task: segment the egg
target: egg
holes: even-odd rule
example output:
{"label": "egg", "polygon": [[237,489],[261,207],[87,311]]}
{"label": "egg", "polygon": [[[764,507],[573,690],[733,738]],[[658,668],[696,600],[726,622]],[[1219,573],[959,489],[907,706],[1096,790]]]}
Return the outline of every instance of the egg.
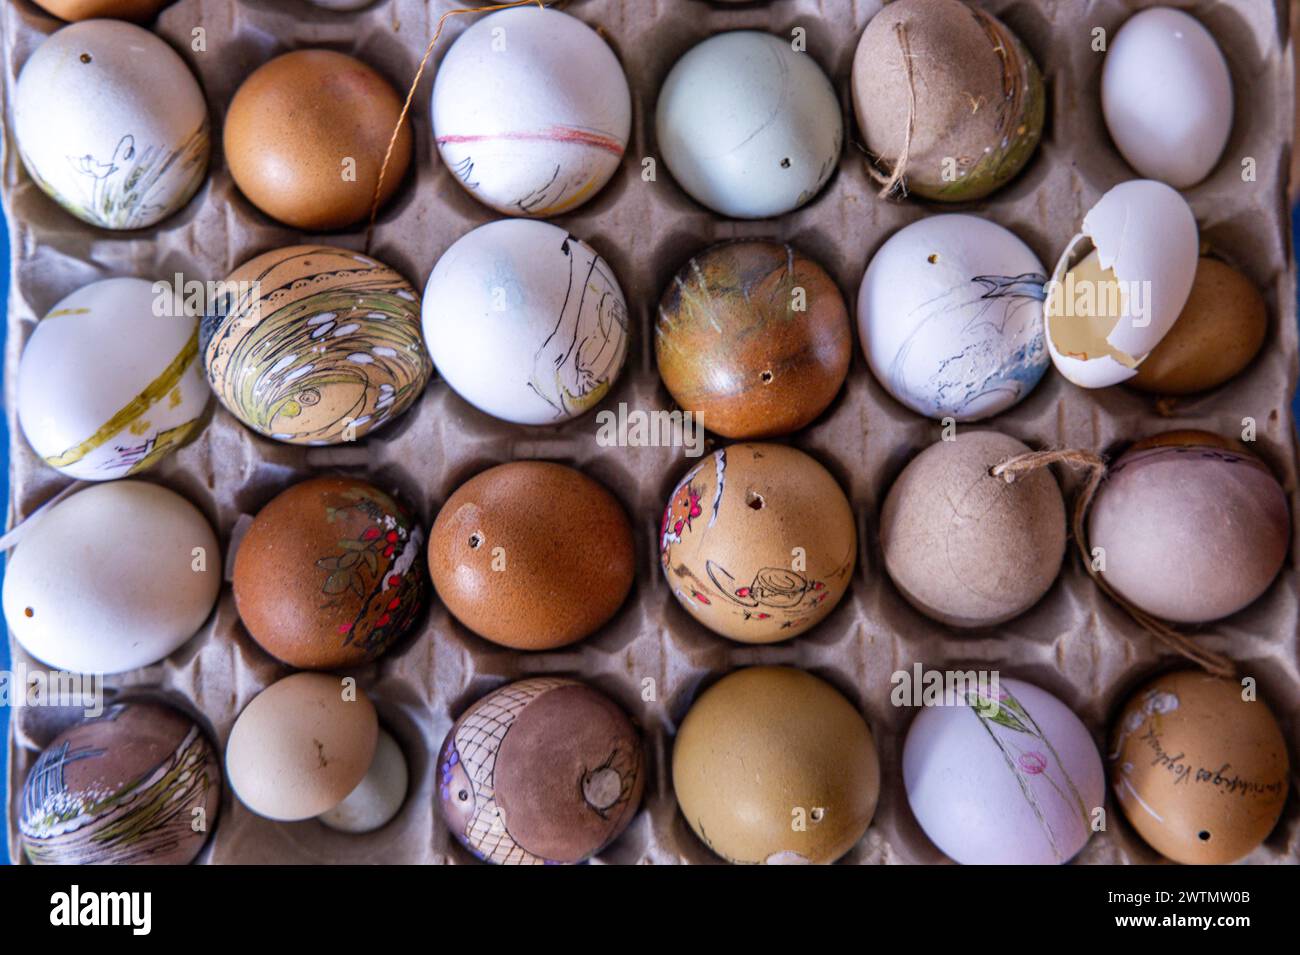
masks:
{"label": "egg", "polygon": [[[635,576],[635,553],[631,525],[619,501],[599,483],[571,467],[545,461],[516,461],[488,469],[461,485],[442,506],[430,535],[429,566],[440,600],[465,626],[496,644],[522,650],[550,650],[579,641],[608,623],[627,597]],[[575,531],[583,542],[575,547]]]}
{"label": "egg", "polygon": [[692,468],[673,491],[662,521],[660,544],[661,566],[674,597],[700,622],[718,634],[745,643],[769,643],[789,639],[807,631],[831,612],[848,588],[856,562],[857,534],[849,502],[831,474],[814,459],[794,448],[772,444],[736,444],[714,452]]}
{"label": "egg", "polygon": [[195,506],[173,491],[142,481],[124,480],[86,487],[30,519],[18,548],[9,556],[3,584],[3,612],[13,636],[28,653],[49,667],[87,674],[113,674],[152,665],[179,649],[202,626],[216,602],[221,582],[221,552],[213,529]]}
{"label": "egg", "polygon": [[188,716],[168,706],[142,701],[109,704],[101,715],[78,722],[54,738],[33,764],[23,785],[17,825],[24,851],[32,864],[148,864],[185,865],[199,854],[218,819],[222,782],[218,759],[203,730]]}
{"label": "egg", "polygon": [[1008,230],[988,220],[965,214],[930,215],[899,230],[880,247],[869,263],[859,293],[857,322],[868,365],[883,387],[902,404],[927,418],[975,421],[1000,413],[1023,399],[1037,385],[1048,365],[1040,316],[1045,280],[1043,267],[1031,249]]}
{"label": "egg", "polygon": [[645,784],[645,758],[639,733],[624,712],[605,696],[580,682],[546,675],[508,684],[479,699],[456,721],[443,744],[437,760],[438,800],[444,820],[457,840],[476,857],[491,863],[528,865],[582,862],[604,849],[625,830],[637,811]]}
{"label": "egg", "polygon": [[452,43],[438,70],[432,96],[433,135],[442,159],[457,181],[480,201],[508,216],[550,217],[570,211],[591,199],[616,173],[628,143],[631,126],[631,96],[626,77],[616,56],[597,32],[577,18],[556,10],[531,6],[497,12],[477,19]]}
{"label": "egg", "polygon": [[656,107],[655,126],[659,152],[674,180],[696,201],[725,217],[755,219],[784,215],[807,203],[822,189],[837,166],[845,134],[837,96],[828,78],[810,53],[794,51],[789,40],[758,31],[732,31],[711,36],[688,51],[671,69],[660,91]]}
{"label": "egg", "polygon": [[210,127],[204,95],[182,58],[155,34],[127,22],[96,19],[65,26],[43,42],[22,66],[13,95],[13,130],[22,162],[37,185],[74,216],[94,226],[114,230],[138,229],[154,225],[181,209],[198,190],[206,175],[210,149]]}
{"label": "egg", "polygon": [[557,424],[584,414],[603,399],[621,372],[628,347],[628,315],[623,293],[611,266],[589,245],[551,223],[509,218],[482,225],[457,240],[440,258],[430,276],[424,293],[423,328],[430,355],[441,376],[461,397],[485,413],[517,424]]}
{"label": "egg", "polygon": [[1165,182],[1176,189],[1186,189],[1206,178],[1222,156],[1231,131],[1233,119],[1233,85],[1226,61],[1211,33],[1195,18],[1183,11],[1163,6],[1144,9],[1130,17],[1115,34],[1106,53],[1101,81],[1101,103],[1106,126],[1119,151],[1140,176]]}
{"label": "egg", "polygon": [[54,15],[68,21],[78,21],[95,18],[117,18],[126,20],[143,21],[150,19],[172,0],[33,0],[37,5]]}
{"label": "egg", "polygon": [[231,175],[240,190],[262,213],[304,232],[335,230],[357,224],[370,214],[381,169],[391,142],[392,149],[378,199],[381,206],[393,198],[406,172],[413,148],[409,122],[400,118],[403,100],[381,74],[356,58],[332,50],[310,49],[286,53],[259,67],[240,85],[228,108],[223,135],[225,154]]}
{"label": "egg", "polygon": [[799,669],[761,665],[727,674],[697,698],[682,721],[672,749],[672,782],[678,805],[690,828],[715,854],[732,863],[767,864],[830,864],[848,852],[864,835],[876,810],[880,785],[879,761],[872,733],[857,709],[830,684]]}
{"label": "egg", "polygon": [[1059,571],[1066,546],[1066,515],[1063,497],[1051,472],[1045,468],[1020,476],[1012,484],[990,474],[992,467],[1031,450],[1019,441],[997,432],[961,432],[955,440],[935,442],[907,464],[888,492],[881,515],[880,533],[886,571],[908,602],[930,618],[955,627],[985,627],[1006,621],[1028,610],[1050,589]]}
{"label": "egg", "polygon": [[903,779],[910,809],[926,835],[945,855],[961,864],[992,865],[1061,864],[1073,858],[1087,844],[1106,792],[1102,760],[1087,728],[1066,705],[1045,690],[1019,680],[1002,678],[986,692],[948,693],[942,705],[923,706],[907,731],[902,754]]}
{"label": "egg", "polygon": [[1199,252],[1197,224],[1188,204],[1172,187],[1150,180],[1133,180],[1119,184],[1103,195],[1084,217],[1080,233],[1073,238],[1057,263],[1048,289],[1043,314],[1048,351],[1058,371],[1074,384],[1087,388],[1105,387],[1134,377],[1138,367],[1173,327],[1188,300],[1196,274]]}
{"label": "egg", "polygon": [[332,11],[356,11],[371,5],[376,0],[309,0],[314,5]]}
{"label": "egg", "polygon": [[1290,521],[1286,493],[1264,463],[1249,453],[1197,443],[1145,447],[1129,451],[1115,462],[1092,502],[1088,520],[1089,542],[1094,551],[1101,547],[1101,577],[1122,597],[1153,616],[1177,623],[1201,623],[1223,618],[1251,604],[1268,588],[1286,559],[1290,538]]}
{"label": "egg", "polygon": [[1268,315],[1264,299],[1254,284],[1239,271],[1219,260],[1203,256],[1198,261],[1189,297],[1175,323],[1139,366],[1128,384],[1142,391],[1166,395],[1186,395],[1214,388],[1234,377],[1251,362],[1262,346],[1267,333]]}
{"label": "egg", "polygon": [[234,722],[226,748],[226,772],[236,796],[252,812],[275,821],[299,821],[317,816],[341,804],[365,779],[375,756],[379,730],[375,708],[366,693],[349,681],[319,673],[295,673],[270,685],[250,701]]}
{"label": "egg", "polygon": [[786,243],[741,240],[710,246],[683,266],[662,296],[655,331],[655,347],[659,373],[676,403],[712,431],[730,438],[762,438],[786,434],[806,426],[826,409],[845,382],[851,354],[849,319],[843,297],[831,276],[817,263]]}
{"label": "egg", "polygon": [[980,8],[957,0],[894,0],[872,17],[858,44],[852,67],[853,104],[866,149],[889,173],[899,176],[906,191],[935,200],[966,201],[982,198],[1002,187],[1024,167],[1037,148],[1044,123],[1046,97],[1040,71],[1025,45],[1002,22]]}
{"label": "egg", "polygon": [[158,299],[150,282],[135,278],[115,278],[89,284],[59,301],[34,328],[23,352],[18,374],[18,417],[26,438],[41,459],[64,474],[82,480],[107,480],[143,472],[198,433],[210,396],[198,356],[198,319],[191,314],[156,313]]}
{"label": "egg", "polygon": [[1115,723],[1108,757],[1111,781],[1121,813],[1153,849],[1170,859],[1185,864],[1229,864],[1244,858],[1261,844],[1277,823],[1287,797],[1289,766],[1286,741],[1272,712],[1262,700],[1247,698],[1241,683],[1196,671],[1181,671],[1157,677],[1132,695]]}
{"label": "egg", "polygon": [[331,669],[361,665],[378,657],[410,629],[423,608],[426,589],[421,556],[424,535],[408,510],[387,493],[364,481],[341,477],[318,477],[296,484],[277,495],[254,517],[236,551],[233,572],[233,591],[238,613],[253,639],[274,657],[298,669]]}
{"label": "egg", "polygon": [[235,417],[261,435],[293,444],[328,445],[353,441],[401,415],[421,394],[432,371],[420,332],[418,294],[395,270],[364,254],[330,246],[304,245],[278,249],[253,258],[232,272],[221,287],[223,293],[203,318],[201,334],[207,378],[218,399]]}
{"label": "egg", "polygon": [[334,830],[350,833],[368,833],[382,828],[398,814],[406,798],[408,783],[408,768],[402,750],[390,734],[380,726],[374,758],[364,778],[341,802],[318,817],[323,824]]}

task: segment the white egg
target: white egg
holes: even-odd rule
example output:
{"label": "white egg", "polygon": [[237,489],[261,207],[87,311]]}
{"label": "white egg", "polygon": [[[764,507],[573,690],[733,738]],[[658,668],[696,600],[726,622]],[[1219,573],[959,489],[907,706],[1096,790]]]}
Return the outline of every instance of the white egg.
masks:
{"label": "white egg", "polygon": [[904,783],[912,813],[931,841],[950,858],[961,864],[1057,864],[1066,862],[1081,850],[1091,835],[1094,810],[1104,805],[1105,783],[1101,758],[1091,735],[1075,714],[1051,694],[1023,681],[1001,678],[997,688],[998,704],[992,707],[993,687],[972,706],[957,702],[964,695],[959,691],[943,705],[924,706],[909,728],[902,754]]}
{"label": "white egg", "polygon": [[1233,117],[1233,87],[1226,60],[1210,32],[1188,13],[1166,7],[1155,7],[1139,12],[1126,21],[1113,38],[1103,66],[1101,89],[1103,114],[1112,139],[1129,164],[1143,177],[1160,180],[1181,190],[1204,180],[1219,160],[1229,138]]}
{"label": "white egg", "polygon": [[449,49],[438,70],[432,96],[432,119],[435,140],[443,160],[463,186],[482,202],[506,214],[541,218],[561,214],[586,202],[606,184],[620,166],[631,129],[631,97],[625,74],[613,52],[597,33],[579,19],[555,10],[526,7],[498,12],[475,21]]}
{"label": "white egg", "polygon": [[217,538],[204,516],[189,501],[172,491],[150,483],[127,480],[89,486],[37,515],[8,561],[3,588],[3,608],[11,633],[27,652],[50,667],[82,673],[117,673],[154,664],[185,644],[203,624],[216,601],[220,586],[221,556]]}
{"label": "white egg", "polygon": [[736,218],[764,218],[788,213],[809,201],[830,178],[841,152],[844,132],[840,106],[832,85],[811,54],[795,51],[788,40],[756,31],[735,31],[712,36],[687,52],[672,68],[660,91],[656,112],[656,136],[664,162],[679,185],[697,201],[719,213]]}
{"label": "white egg", "polygon": [[197,82],[179,55],[157,36],[133,24],[111,20],[87,20],[63,27],[38,47],[22,68],[15,91],[13,121],[18,150],[30,175],[45,192],[78,218],[109,230],[136,229],[152,225],[182,208],[200,187],[206,174],[210,145],[207,106]]}
{"label": "white egg", "polygon": [[405,800],[408,783],[408,770],[405,758],[399,746],[389,733],[380,727],[374,757],[365,777],[339,804],[319,816],[320,821],[329,828],[348,833],[367,833],[383,827],[398,813]]}
{"label": "white egg", "polygon": [[627,310],[623,293],[610,265],[589,246],[553,224],[525,219],[506,219],[484,225],[463,236],[444,253],[429,278],[423,298],[423,331],[432,360],[451,388],[480,410],[507,421],[535,425],[559,423],[583,414],[603,398],[621,371],[627,351]]}
{"label": "white egg", "polygon": [[1190,294],[1198,262],[1199,240],[1195,217],[1181,194],[1166,184],[1152,180],[1132,180],[1113,187],[1087,213],[1080,229],[1058,261],[1048,290],[1043,316],[1048,349],[1053,363],[1064,377],[1083,388],[1105,387],[1135,376],[1138,366],[1175,324]]}
{"label": "white egg", "polygon": [[[92,283],[64,298],[35,327],[25,347],[19,367],[17,416],[30,445],[46,463],[63,473],[82,480],[109,480],[144,471],[192,437],[211,396],[198,357],[198,318],[176,313],[170,296],[157,296],[150,282],[136,278],[115,278]],[[155,306],[170,314],[155,315]]]}
{"label": "white egg", "polygon": [[967,214],[930,215],[901,229],[883,244],[868,265],[859,293],[858,324],[867,362],[880,383],[901,403],[926,417],[972,421],[998,414],[1024,398],[1035,386],[1048,366],[1041,324],[1045,270],[1031,249],[1010,231],[988,220]]}

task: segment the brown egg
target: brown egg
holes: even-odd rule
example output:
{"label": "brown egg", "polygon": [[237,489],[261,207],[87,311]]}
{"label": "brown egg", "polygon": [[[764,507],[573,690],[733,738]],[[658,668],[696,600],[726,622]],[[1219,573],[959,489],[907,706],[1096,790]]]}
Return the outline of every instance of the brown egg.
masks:
{"label": "brown egg", "polygon": [[1254,284],[1237,270],[1216,259],[1201,257],[1198,262],[1191,293],[1175,324],[1138,367],[1136,375],[1128,382],[1138,390],[1165,395],[1184,395],[1211,389],[1234,377],[1250,363],[1262,346],[1268,326],[1266,303]]}
{"label": "brown egg", "polygon": [[[230,104],[224,128],[224,151],[232,176],[243,194],[267,215],[301,230],[318,231],[344,228],[367,218],[383,161],[403,103],[386,79],[365,63],[342,53],[325,50],[299,50],[275,58],[253,72],[240,86]],[[404,121],[393,147],[380,196],[381,206],[394,194],[407,169],[413,147],[409,123]]]}
{"label": "brown egg", "polygon": [[730,438],[760,438],[782,435],[802,428],[823,412],[841,388],[850,363],[851,339],[847,310],[841,292],[825,269],[790,246],[768,241],[735,241],[712,246],[690,260],[669,285],[662,298],[656,330],[656,353],[660,375],[678,405],[699,417],[704,427]]}
{"label": "brown egg", "polygon": [[1156,852],[1183,864],[1228,864],[1245,857],[1263,842],[1277,822],[1287,797],[1289,764],[1285,740],[1269,707],[1259,699],[1244,700],[1242,684],[1194,670],[1163,675],[1147,684],[1128,701],[1114,728],[1109,755],[1111,781],[1120,807],[1130,824]]}
{"label": "brown egg", "polygon": [[661,532],[661,563],[670,588],[681,604],[706,626],[724,636],[746,643],[771,643],[797,636],[816,624],[832,610],[846,591],[855,565],[857,541],[852,509],[833,477],[816,461],[799,450],[776,444],[737,444],[715,452],[691,469],[672,494],[664,515]]}
{"label": "brown egg", "polygon": [[425,582],[420,552],[424,536],[407,510],[386,493],[363,481],[340,477],[320,477],[297,484],[278,495],[258,513],[238,547],[234,565],[233,590],[238,611],[251,636],[271,655],[300,669],[331,669],[358,665],[376,658],[408,630],[424,604]]}
{"label": "brown egg", "polygon": [[730,673],[704,692],[688,711],[677,734],[672,756],[673,786],[681,812],[700,839],[719,856],[734,863],[828,864],[848,852],[868,829],[879,795],[879,762],[871,731],[855,707],[828,683],[800,670],[784,667],[754,667]]}
{"label": "brown egg", "polygon": [[129,20],[138,22],[150,19],[173,0],[33,0],[41,7],[50,13],[67,21],[78,21],[95,18],[109,18]]}
{"label": "brown egg", "polygon": [[430,535],[429,566],[438,595],[451,613],[467,627],[492,642],[515,649],[546,650],[571,644],[595,632],[615,614],[630,590],[636,567],[630,522],[617,499],[598,482],[567,466],[543,461],[519,461],[496,466],[470,479],[455,491],[440,510]]}
{"label": "brown egg", "polygon": [[1163,432],[1140,439],[1132,444],[1128,451],[1133,452],[1148,448],[1174,446],[1205,446],[1245,454],[1250,453],[1242,442],[1210,432],[1193,429],[1180,429]]}
{"label": "brown egg", "polygon": [[443,744],[438,760],[439,800],[444,818],[456,838],[479,859],[498,864],[578,863],[597,853],[620,835],[636,814],[646,782],[641,736],[624,712],[604,695],[574,680],[541,676],[509,684],[478,700],[458,719]]}

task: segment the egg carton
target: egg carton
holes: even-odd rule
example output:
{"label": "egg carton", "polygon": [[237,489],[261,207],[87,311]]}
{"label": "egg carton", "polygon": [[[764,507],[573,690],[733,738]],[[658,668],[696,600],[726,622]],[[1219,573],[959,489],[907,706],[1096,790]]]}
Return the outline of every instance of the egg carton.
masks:
{"label": "egg carton", "polygon": [[[747,647],[711,634],[678,605],[658,570],[657,533],[667,495],[694,461],[672,447],[601,448],[593,414],[554,428],[515,427],[480,414],[436,380],[406,417],[356,445],[314,450],[261,440],[218,408],[201,436],[148,475],[197,503],[229,545],[232,528],[285,487],[312,474],[335,471],[364,477],[405,497],[427,525],[457,485],[493,463],[539,457],[576,466],[611,488],[633,518],[638,552],[634,591],[613,621],[570,649],[528,654],[498,648],[472,635],[435,602],[412,635],[356,675],[409,757],[412,788],[394,822],[365,837],[332,832],[315,821],[280,824],[254,816],[226,788],[220,819],[202,859],[218,863],[468,862],[436,809],[434,756],[455,717],[494,686],[530,675],[557,672],[581,677],[619,701],[644,729],[649,773],[643,808],[627,831],[595,860],[602,863],[715,863],[676,809],[669,772],[674,730],[702,687],[734,668],[761,663],[800,666],[832,682],[864,713],[879,746],[883,785],[875,820],[846,863],[936,863],[944,861],[908,810],[901,774],[901,746],[914,711],[889,704],[890,674],[919,662],[929,667],[991,667],[1049,689],[1080,715],[1101,748],[1119,707],[1141,681],[1175,662],[1097,589],[1071,554],[1048,595],[1026,615],[994,628],[959,633],[924,618],[908,605],[883,572],[877,521],[884,494],[907,461],[939,437],[938,426],[901,407],[876,383],[856,345],[847,384],[824,416],[787,440],[828,466],[851,499],[861,544],[850,592],[822,624],[790,643]],[[788,241],[824,265],[853,303],[866,263],[886,238],[909,222],[959,206],[877,199],[853,130],[848,77],[857,40],[880,4],[874,0],[783,0],[735,5],[693,0],[573,0],[562,7],[600,30],[625,65],[635,100],[632,139],[619,173],[592,201],[556,221],[594,245],[613,265],[629,300],[631,344],[625,373],[600,407],[663,408],[670,401],[656,374],[652,330],[660,293],[688,255],[723,239],[767,237]],[[1028,399],[985,424],[1032,445],[1112,450],[1127,440],[1175,427],[1239,434],[1244,417],[1258,422],[1257,450],[1276,471],[1299,515],[1295,430],[1288,406],[1297,378],[1296,290],[1285,191],[1293,120],[1292,50],[1283,0],[1202,0],[1191,7],[1226,53],[1235,82],[1235,122],[1225,155],[1209,178],[1185,192],[1206,238],[1264,291],[1272,323],[1262,353],[1239,378],[1205,395],[1164,406],[1123,387],[1087,393],[1050,371]],[[642,159],[656,156],[653,117],[657,91],[678,56],[718,31],[748,27],[787,36],[806,29],[808,51],[832,78],[851,137],[829,185],[809,205],[776,220],[729,222],[698,206],[661,170],[655,182],[642,181]],[[92,280],[118,275],[219,278],[256,253],[304,239],[258,213],[237,191],[219,154],[199,195],[180,214],[145,232],[112,234],[88,228],[56,207],[21,169],[6,122],[2,188],[14,252],[4,390],[12,442],[10,524],[20,521],[67,482],[37,459],[21,437],[13,411],[17,359],[36,319],[65,294]],[[1043,70],[1050,100],[1042,144],[1021,175],[987,200],[959,207],[1012,229],[1050,269],[1093,203],[1112,185],[1135,176],[1109,140],[1098,104],[1102,57],[1090,47],[1094,26],[1112,36],[1135,6],[1121,0],[981,0],[1022,38]],[[329,14],[298,0],[177,0],[154,24],[199,76],[218,129],[237,84],[260,63],[288,49],[321,45],[355,54],[405,89],[447,0],[385,0],[357,14]],[[259,691],[288,672],[246,636],[227,587],[204,630],[161,664],[109,679],[113,691],[163,696],[197,712],[222,750],[238,713]],[[430,143],[428,75],[415,96],[413,172],[380,217],[372,253],[422,287],[437,258],[458,236],[498,216],[462,191]],[[1300,734],[1299,582],[1293,557],[1264,597],[1199,638],[1252,673],[1282,723],[1296,767]],[[9,744],[9,831],[15,859],[20,784],[40,748],[70,717],[64,710],[17,709]],[[18,71],[39,42],[59,25],[25,0],[0,6],[6,117]],[[1125,824],[1108,794],[1110,824],[1077,857],[1083,864],[1159,861]],[[1281,822],[1248,862],[1300,862],[1300,800],[1290,799]],[[453,17],[432,65],[469,21]],[[323,240],[360,250],[359,230]],[[583,547],[582,514],[574,514],[571,546]],[[192,30],[205,29],[207,52],[191,50]],[[1243,183],[1240,162],[1254,158],[1257,180]],[[1061,473],[1067,496],[1078,490],[1079,477]],[[13,659],[37,667],[11,639]]]}

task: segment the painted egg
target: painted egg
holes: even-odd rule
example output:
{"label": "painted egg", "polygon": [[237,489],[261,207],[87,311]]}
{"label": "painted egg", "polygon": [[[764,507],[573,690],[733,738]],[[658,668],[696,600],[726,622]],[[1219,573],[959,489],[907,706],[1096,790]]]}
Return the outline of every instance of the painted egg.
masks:
{"label": "painted egg", "polygon": [[233,724],[226,750],[226,771],[235,794],[246,807],[258,815],[277,821],[297,821],[314,817],[338,806],[364,781],[376,753],[379,729],[375,709],[366,693],[350,682],[319,673],[295,673],[267,687],[250,701]]}
{"label": "painted egg", "polygon": [[674,179],[694,200],[727,217],[753,219],[783,215],[805,204],[819,192],[836,168],[845,135],[839,103],[832,85],[811,54],[794,51],[789,40],[757,31],[735,31],[714,35],[689,50],[672,68],[660,91],[656,109],[656,132],[659,150]]}
{"label": "painted egg", "polygon": [[1063,497],[1048,468],[1021,475],[1012,484],[989,473],[997,465],[1031,449],[1003,433],[963,431],[954,441],[939,441],[924,450],[904,468],[887,495],[881,516],[880,533],[886,571],[906,599],[921,612],[938,621],[957,627],[982,627],[1004,622],[1028,610],[1050,589],[1059,571],[1066,546],[1066,518]]}
{"label": "painted egg", "polygon": [[1287,745],[1275,717],[1264,702],[1247,695],[1241,683],[1196,671],[1182,671],[1158,677],[1131,696],[1114,727],[1109,755],[1111,781],[1121,812],[1142,838],[1163,856],[1184,864],[1228,864],[1246,857],[1266,839],[1281,815],[1289,787]]}
{"label": "painted egg", "polygon": [[765,864],[830,864],[848,852],[864,835],[876,810],[880,785],[879,761],[872,733],[857,709],[830,684],[798,669],[764,666],[742,669],[725,676],[696,699],[681,724],[672,751],[673,787],[679,807],[690,828],[715,854],[732,863]]}
{"label": "painted egg", "polygon": [[1130,451],[1115,461],[1092,503],[1088,523],[1090,545],[1104,554],[1103,578],[1119,595],[1155,617],[1179,623],[1200,623],[1222,618],[1248,606],[1267,590],[1286,558],[1291,534],[1286,494],[1267,466],[1252,454],[1197,443],[1148,447]]}
{"label": "painted egg", "polygon": [[228,108],[223,135],[225,157],[237,187],[257,208],[273,218],[306,232],[341,229],[365,219],[370,213],[384,160],[392,141],[392,150],[378,198],[381,206],[396,193],[411,159],[412,141],[409,121],[399,122],[403,101],[385,78],[368,65],[348,55],[330,50],[297,50],[272,59],[252,73],[238,89]]}
{"label": "painted egg", "polygon": [[353,441],[402,414],[422,393],[431,371],[419,326],[419,296],[399,273],[369,256],[339,248],[311,245],[284,248],[262,254],[239,267],[225,280],[224,293],[203,319],[201,334],[208,380],[223,405],[246,425],[264,436],[294,444],[327,445]]}
{"label": "painted egg", "polygon": [[526,865],[582,862],[606,847],[624,831],[637,811],[645,784],[645,760],[640,735],[626,714],[603,694],[574,680],[539,676],[503,686],[477,701],[456,721],[443,744],[437,762],[439,797],[443,817],[456,839],[478,858],[492,863]]}
{"label": "painted egg", "polygon": [[661,564],[673,596],[698,620],[716,633],[744,643],[772,643],[802,634],[829,614],[847,590],[856,562],[857,537],[851,505],[831,474],[812,458],[797,449],[775,444],[736,444],[715,452],[696,465],[676,487],[665,511],[661,533]]}
{"label": "painted egg", "polygon": [[1141,176],[1162,181],[1183,190],[1203,180],[1217,163],[1227,144],[1233,121],[1233,85],[1225,59],[1209,30],[1188,13],[1165,6],[1142,10],[1126,21],[1114,36],[1107,51],[1101,79],[1102,112],[1111,137],[1126,160]]}
{"label": "painted egg", "polygon": [[430,354],[441,376],[462,398],[489,415],[518,424],[558,424],[587,412],[602,400],[621,372],[627,351],[628,319],[624,295],[610,265],[590,246],[553,224],[523,219],[490,222],[464,235],[443,254],[430,276],[424,294],[423,327]]}
{"label": "painted egg", "polygon": [[443,161],[456,178],[476,199],[509,216],[549,217],[567,212],[590,200],[619,169],[631,129],[631,96],[621,65],[601,36],[579,19],[556,10],[528,7],[501,11],[478,19],[460,35],[440,63],[432,94],[433,134]]}
{"label": "painted egg", "polygon": [[159,37],[133,24],[111,20],[92,20],[63,27],[40,45],[23,66],[13,97],[13,127],[19,153],[32,179],[71,214],[92,225],[115,230],[139,229],[158,223],[184,206],[200,187],[206,175],[210,149],[210,127],[204,95],[182,58]]}
{"label": "painted egg", "polygon": [[956,0],[894,0],[871,19],[858,45],[851,72],[854,109],[868,151],[890,172],[898,171],[905,190],[933,200],[966,201],[983,198],[1013,178],[1034,154],[1042,131],[1047,100],[1040,71],[1024,44],[1002,22],[979,8]]}
{"label": "painted egg", "polygon": [[36,4],[56,16],[68,21],[77,21],[99,18],[113,18],[136,21],[145,21],[151,19],[161,9],[169,4],[172,0],[33,0]]}
{"label": "painted egg", "polygon": [[847,310],[840,289],[822,267],[787,244],[765,241],[735,241],[712,246],[690,260],[679,272],[661,299],[655,341],[659,372],[674,400],[709,429],[729,438],[758,438],[782,435],[803,428],[825,410],[843,385],[851,357],[851,337]]}
{"label": "painted egg", "polygon": [[[632,587],[636,561],[631,525],[619,501],[599,483],[570,467],[543,461],[515,461],[486,470],[459,487],[442,507],[430,534],[429,561],[433,582],[443,603],[464,625],[492,642],[515,649],[546,650],[568,645],[596,631],[614,616]],[[573,515],[580,515],[582,545],[574,546]],[[567,555],[562,565],[555,558],[560,552]]]}
{"label": "painted egg", "polygon": [[170,707],[150,702],[126,702],[108,705],[102,715],[79,722],[60,734],[45,748],[26,776],[17,826],[26,855],[33,864],[188,864],[200,853],[218,817],[222,785],[219,761],[203,730],[186,715]]}
{"label": "painted egg", "polygon": [[299,483],[280,493],[258,513],[241,541],[234,561],[233,592],[240,617],[254,640],[276,658],[298,669],[331,669],[355,666],[376,659],[408,630],[423,607],[426,587],[421,557],[423,534],[407,509],[383,491],[361,480],[322,476]]}
{"label": "painted egg", "polygon": [[21,543],[8,559],[3,587],[4,614],[13,635],[29,654],[51,667],[81,673],[118,673],[151,665],[180,648],[202,626],[216,602],[221,584],[221,554],[217,538],[203,514],[181,495],[151,483],[125,480],[89,486],[28,520]]}
{"label": "painted egg", "polygon": [[368,833],[382,828],[398,814],[405,800],[408,787],[408,770],[406,760],[399,745],[387,731],[380,727],[374,757],[364,778],[343,801],[318,817],[323,824],[334,830],[351,833]]}
{"label": "painted egg", "polygon": [[1003,678],[983,693],[972,688],[970,697],[950,693],[941,705],[923,706],[908,730],[902,756],[904,782],[911,811],[927,836],[943,853],[958,863],[988,865],[1060,864],[1069,861],[1085,846],[1093,831],[1094,813],[1104,804],[1105,780],[1101,758],[1089,731],[1068,707],[1049,693],[1023,681]]}
{"label": "painted egg", "polygon": [[1041,320],[1046,275],[1034,252],[1010,231],[988,220],[966,214],[929,215],[899,230],[880,247],[867,267],[858,298],[858,327],[869,367],[884,388],[903,405],[929,418],[973,421],[996,415],[1022,400],[1037,385],[1048,365]]}
{"label": "painted egg", "polygon": [[198,321],[196,315],[154,312],[158,300],[149,281],[133,278],[116,278],[93,283],[62,299],[32,331],[19,365],[18,416],[27,440],[46,464],[80,480],[107,480],[143,472],[198,433],[210,396],[198,356]]}

